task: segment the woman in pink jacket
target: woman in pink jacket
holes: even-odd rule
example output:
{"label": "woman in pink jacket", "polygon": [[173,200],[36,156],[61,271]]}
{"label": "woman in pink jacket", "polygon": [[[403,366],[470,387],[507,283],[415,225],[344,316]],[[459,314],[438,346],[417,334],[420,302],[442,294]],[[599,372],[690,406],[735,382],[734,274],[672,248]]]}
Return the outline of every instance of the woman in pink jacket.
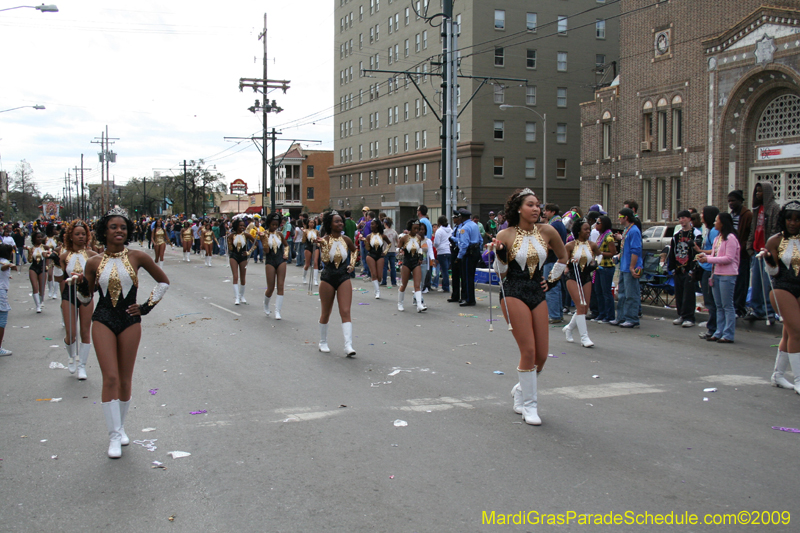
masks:
{"label": "woman in pink jacket", "polygon": [[713,244],[711,255],[701,254],[697,256],[698,262],[713,264],[711,281],[713,297],[716,305],[717,321],[716,332],[706,341],[715,341],[719,343],[733,343],[736,317],[734,305],[734,290],[738,271],[740,248],[736,231],[734,227],[732,218],[729,213],[719,213],[716,218],[714,226],[719,233]]}

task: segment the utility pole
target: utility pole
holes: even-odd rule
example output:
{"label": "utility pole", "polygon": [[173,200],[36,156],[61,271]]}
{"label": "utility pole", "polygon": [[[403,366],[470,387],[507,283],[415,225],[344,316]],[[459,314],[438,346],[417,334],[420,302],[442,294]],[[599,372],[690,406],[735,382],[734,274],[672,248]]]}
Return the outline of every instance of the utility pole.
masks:
{"label": "utility pole", "polygon": [[[109,162],[116,162],[116,153],[109,150],[109,145],[114,144],[108,136],[108,126],[106,125],[105,132],[101,132],[101,137],[99,141],[95,138],[91,143],[101,145],[101,152],[98,154],[101,165],[101,209],[103,214],[108,212],[109,191],[107,190],[110,177],[109,171],[110,169]],[[119,140],[119,138],[115,138],[112,140]]]}
{"label": "utility pole", "polygon": [[147,211],[148,207],[146,189],[146,177],[147,176],[143,177],[143,214],[147,216]]}
{"label": "utility pole", "polygon": [[[81,168],[75,167],[76,185],[76,195],[78,203],[78,217],[85,221],[87,215],[85,211],[84,182],[84,170],[91,170],[91,169],[83,167],[83,154],[81,154]],[[80,186],[78,186],[78,171],[80,171]]]}
{"label": "utility pole", "polygon": [[271,201],[271,212],[276,212],[276,196],[277,196],[275,184],[275,177],[276,167],[275,163],[276,151],[276,131],[273,127],[271,136],[272,138],[272,164],[270,165]]}
{"label": "utility pole", "polygon": [[185,159],[183,162],[184,173],[183,171],[184,185],[184,217],[188,219],[188,214],[187,191],[187,163]]}
{"label": "utility pole", "polygon": [[65,173],[64,179],[65,181],[65,185],[63,189],[63,201],[65,210],[68,217],[69,209],[69,196],[68,191],[69,183],[68,178],[69,180],[69,173]]}
{"label": "utility pole", "polygon": [[[255,114],[259,109],[262,113],[262,120],[263,126],[261,139],[263,148],[261,151],[262,155],[262,208],[266,214],[267,157],[266,148],[268,132],[267,114],[271,112],[278,113],[283,109],[278,107],[274,99],[270,104],[267,94],[269,89],[282,89],[284,95],[289,87],[290,80],[268,80],[267,61],[267,14],[264,13],[264,28],[258,39],[263,41],[264,54],[263,61],[263,78],[240,78],[239,86],[240,92],[246,87],[252,88],[254,92],[261,92],[263,96],[263,103],[256,100],[255,104],[248,109]],[[271,186],[272,210],[275,210],[274,177]]]}

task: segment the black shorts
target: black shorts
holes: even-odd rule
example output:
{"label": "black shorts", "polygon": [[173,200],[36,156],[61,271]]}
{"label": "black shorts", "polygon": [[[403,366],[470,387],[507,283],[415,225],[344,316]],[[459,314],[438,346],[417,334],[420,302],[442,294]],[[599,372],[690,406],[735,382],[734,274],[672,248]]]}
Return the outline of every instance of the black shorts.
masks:
{"label": "black shorts", "polygon": [[406,267],[412,271],[417,267],[421,266],[421,256],[418,254],[413,254],[405,253],[403,259],[402,266]]}
{"label": "black shorts", "polygon": [[276,269],[282,264],[286,262],[282,255],[275,255],[269,254],[271,255],[266,256],[264,261],[265,265],[271,265]]}
{"label": "black shorts", "polygon": [[234,260],[240,264],[247,261],[249,257],[248,252],[245,250],[238,251],[234,248],[229,251],[229,258]]}
{"label": "black shorts", "polygon": [[511,298],[515,298],[526,304],[530,310],[533,310],[545,301],[545,292],[540,285],[542,278],[542,271],[538,268],[532,279],[526,271],[523,272],[516,261],[512,261],[506,276],[503,282],[503,291],[501,291],[500,300],[504,297]]}
{"label": "black shorts", "polygon": [[384,257],[383,253],[380,251],[375,252],[370,249],[371,250],[367,252],[368,257],[372,258],[377,264],[377,261]]}
{"label": "black shorts", "polygon": [[41,275],[44,271],[44,261],[35,261],[30,264],[30,270],[36,273],[37,275]]}
{"label": "black shorts", "polygon": [[350,282],[350,273],[346,271],[348,270],[344,263],[341,264],[339,269],[337,269],[331,264],[326,265],[320,276],[320,281],[330,284],[335,290],[345,282]]}
{"label": "black shorts", "polygon": [[66,301],[71,304],[75,303],[77,307],[86,306],[81,300],[76,298],[76,293],[74,284],[65,285],[61,297],[62,301]]}

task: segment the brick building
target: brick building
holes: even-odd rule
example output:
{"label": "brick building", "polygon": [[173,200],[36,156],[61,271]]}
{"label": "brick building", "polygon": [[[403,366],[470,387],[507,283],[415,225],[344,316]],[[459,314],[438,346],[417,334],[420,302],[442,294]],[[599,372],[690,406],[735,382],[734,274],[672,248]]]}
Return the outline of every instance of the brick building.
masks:
{"label": "brick building", "polygon": [[330,206],[330,182],[328,169],[333,163],[333,152],[329,150],[311,150],[302,148],[300,144],[294,143],[286,153],[276,155],[276,208],[287,214],[296,217],[303,211],[311,213],[320,213]]}
{"label": "brick building", "polygon": [[[458,23],[459,93],[457,100],[459,109],[456,178],[459,189],[456,201],[484,219],[490,210],[498,210],[517,187],[531,187],[541,192],[545,173],[548,199],[568,208],[579,199],[580,113],[579,103],[592,98],[595,85],[612,71],[618,55],[618,3],[593,0],[534,2],[527,0],[461,0],[454,4],[454,20]],[[434,221],[441,213],[441,141],[440,137],[441,79],[431,74],[438,72],[442,46],[438,17],[432,26],[414,12],[429,8],[429,14],[442,13],[441,0],[339,0],[335,2],[335,120],[334,165],[330,170],[332,207],[357,211],[364,205],[383,211],[401,223],[415,215],[417,204],[429,205],[429,217]],[[364,73],[369,69],[411,73],[424,98],[405,74]],[[543,138],[547,137],[547,169],[543,169]],[[547,131],[543,129],[542,117],[547,116]],[[502,104],[518,106],[504,111]],[[467,75],[490,78],[471,80]]]}
{"label": "brick building", "polygon": [[675,221],[678,210],[714,205],[726,209],[728,191],[742,189],[749,206],[755,181],[765,179],[774,182],[779,202],[800,197],[800,4],[799,0],[771,0],[768,5],[756,0],[719,1],[705,0],[621,0],[623,16],[620,29],[620,77],[612,86],[596,91],[594,100],[581,105],[581,206],[599,203],[614,213],[627,198],[639,201],[641,219],[646,222]]}

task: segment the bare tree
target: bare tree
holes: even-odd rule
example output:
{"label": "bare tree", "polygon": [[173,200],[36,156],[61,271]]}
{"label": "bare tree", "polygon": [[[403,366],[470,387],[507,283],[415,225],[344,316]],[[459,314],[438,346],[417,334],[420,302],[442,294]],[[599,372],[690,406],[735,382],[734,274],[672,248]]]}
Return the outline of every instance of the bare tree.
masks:
{"label": "bare tree", "polygon": [[10,182],[10,190],[18,193],[18,197],[21,205],[20,211],[25,217],[26,213],[26,198],[32,199],[34,206],[40,198],[40,193],[36,184],[33,180],[33,169],[27,161],[24,159],[19,162],[12,175]]}

